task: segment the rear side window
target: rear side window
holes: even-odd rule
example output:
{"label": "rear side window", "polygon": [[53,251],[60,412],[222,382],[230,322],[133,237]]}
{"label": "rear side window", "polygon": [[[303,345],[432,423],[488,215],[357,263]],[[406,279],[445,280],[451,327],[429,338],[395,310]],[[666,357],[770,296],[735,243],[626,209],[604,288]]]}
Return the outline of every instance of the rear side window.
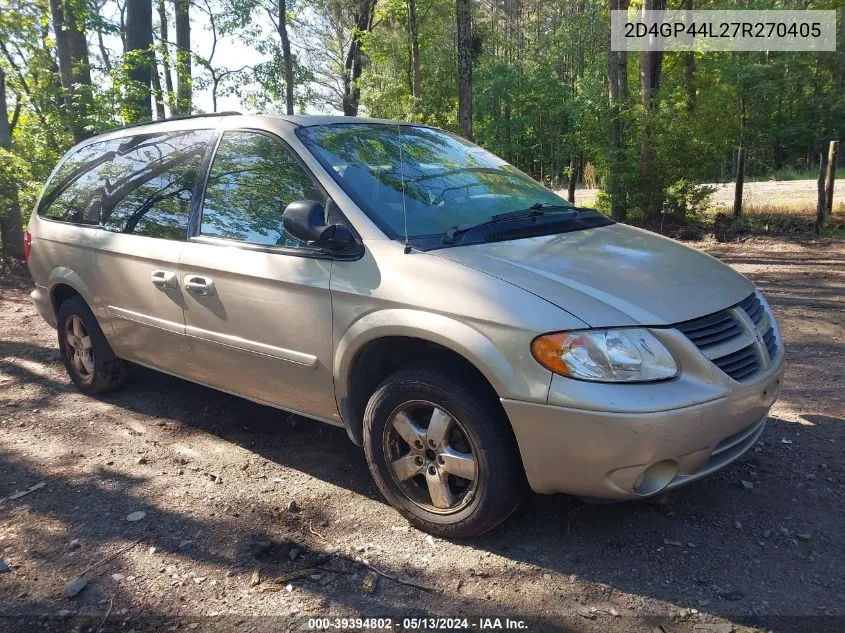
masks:
{"label": "rear side window", "polygon": [[203,206],[201,229],[201,235],[241,241],[255,244],[293,248],[305,247],[305,243],[287,234],[282,224],[285,207],[294,201],[310,199],[319,201],[325,197],[313,182],[289,148],[273,137],[253,132],[231,131],[224,133],[210,169]]}
{"label": "rear side window", "polygon": [[48,183],[38,209],[39,216],[55,220],[87,224],[98,224],[105,175],[118,141],[103,141],[90,144],[76,151],[64,161]]}
{"label": "rear side window", "polygon": [[186,240],[188,221],[199,168],[214,134],[213,130],[192,130],[135,136],[123,140],[107,172],[101,214],[101,222],[104,228],[110,231],[177,240]]}

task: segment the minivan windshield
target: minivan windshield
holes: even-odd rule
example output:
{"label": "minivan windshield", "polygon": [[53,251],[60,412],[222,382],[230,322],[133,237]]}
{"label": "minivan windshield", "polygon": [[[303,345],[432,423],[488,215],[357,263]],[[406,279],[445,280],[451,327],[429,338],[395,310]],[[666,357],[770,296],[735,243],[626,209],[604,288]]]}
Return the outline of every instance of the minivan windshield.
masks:
{"label": "minivan windshield", "polygon": [[405,219],[407,215],[407,233],[410,238],[453,236],[456,230],[496,221],[506,214],[511,217],[520,212],[572,214],[575,208],[569,203],[490,152],[450,134],[425,126],[352,123],[324,125],[301,128],[296,132],[301,140],[351,197],[389,237],[396,239],[405,236]]}

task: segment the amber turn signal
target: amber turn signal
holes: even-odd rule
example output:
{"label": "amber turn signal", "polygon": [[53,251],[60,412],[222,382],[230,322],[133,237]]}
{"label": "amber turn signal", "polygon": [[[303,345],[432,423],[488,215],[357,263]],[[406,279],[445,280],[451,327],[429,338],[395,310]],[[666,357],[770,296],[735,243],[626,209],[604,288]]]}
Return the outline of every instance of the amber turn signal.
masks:
{"label": "amber turn signal", "polygon": [[558,332],[539,336],[534,339],[531,345],[531,350],[534,357],[539,363],[552,372],[566,376],[570,374],[569,367],[562,361],[562,351],[572,336],[566,332]]}

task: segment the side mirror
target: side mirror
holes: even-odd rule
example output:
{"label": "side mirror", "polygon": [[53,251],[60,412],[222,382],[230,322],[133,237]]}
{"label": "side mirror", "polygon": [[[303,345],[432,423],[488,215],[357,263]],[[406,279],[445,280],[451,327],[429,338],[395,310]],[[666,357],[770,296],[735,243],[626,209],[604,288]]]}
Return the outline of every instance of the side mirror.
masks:
{"label": "side mirror", "polygon": [[345,249],[354,243],[354,236],[348,227],[338,224],[327,225],[325,221],[325,211],[322,203],[312,200],[304,200],[291,203],[285,209],[283,219],[283,225],[286,232],[297,239],[307,242],[312,242],[318,246],[337,251]]}

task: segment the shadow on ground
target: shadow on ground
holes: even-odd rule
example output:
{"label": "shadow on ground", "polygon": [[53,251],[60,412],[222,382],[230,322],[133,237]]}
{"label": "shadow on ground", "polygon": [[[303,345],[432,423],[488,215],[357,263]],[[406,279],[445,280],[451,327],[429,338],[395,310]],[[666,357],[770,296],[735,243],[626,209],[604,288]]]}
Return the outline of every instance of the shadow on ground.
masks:
{"label": "shadow on ground", "polygon": [[[744,606],[765,596],[773,609],[781,608],[780,599],[803,605],[831,605],[829,591],[841,582],[842,570],[816,553],[818,548],[835,551],[842,546],[841,515],[831,514],[825,523],[807,525],[800,516],[807,511],[817,517],[834,500],[831,491],[809,485],[805,474],[818,472],[817,462],[841,463],[835,444],[827,453],[808,454],[801,437],[820,435],[842,438],[843,420],[839,417],[806,414],[807,425],[796,432],[796,425],[772,417],[757,451],[709,479],[675,492],[662,502],[593,505],[563,496],[531,496],[508,522],[490,534],[463,545],[548,570],[593,581],[622,591],[757,624],[772,623],[766,616]],[[130,494],[136,482],[117,471],[102,470],[86,481],[67,481],[59,477],[46,480],[53,495],[33,495],[29,510],[74,526],[74,532],[108,542],[144,536],[144,544],[246,574],[255,564],[271,577],[291,571],[287,556],[292,546],[303,550],[298,567],[316,565],[322,554],[310,552],[302,517],[283,516],[267,509],[256,523],[283,525],[290,538],[279,541],[249,525],[250,521],[223,517],[211,524],[159,507],[144,506]],[[323,425],[139,367],[125,390],[103,397],[103,401],[143,416],[161,419],[216,436],[279,465],[379,501],[360,449],[350,443],[344,430]],[[33,481],[45,478],[7,454],[0,456],[4,480]],[[231,549],[180,547],[180,535],[205,533],[204,541],[220,542],[217,533],[228,535],[236,543]],[[155,514],[154,527],[126,532],[126,526],[112,519],[139,509]],[[377,601],[379,614],[413,615],[404,604],[392,611],[390,592]],[[342,552],[333,555],[330,562],[352,573],[364,571]],[[488,603],[462,599],[464,613],[488,612]],[[37,375],[28,376],[49,391],[65,389],[61,384]],[[329,599],[342,602],[346,596],[361,595],[356,582],[345,592],[333,592]],[[50,500],[71,494],[83,502],[73,508]],[[784,473],[782,456],[774,463],[769,456],[786,453],[790,469]],[[308,520],[320,521],[319,509],[311,509]],[[812,541],[798,540],[797,533],[812,533]],[[437,583],[421,574],[417,582]],[[9,355],[9,348],[0,347],[0,357]],[[251,556],[256,548],[265,547],[259,557]],[[742,481],[752,482],[754,490],[746,490]],[[357,596],[348,606],[361,608]],[[405,574],[406,570],[385,570],[392,574]],[[409,589],[423,599],[426,593]],[[384,513],[395,512],[385,504]]]}

